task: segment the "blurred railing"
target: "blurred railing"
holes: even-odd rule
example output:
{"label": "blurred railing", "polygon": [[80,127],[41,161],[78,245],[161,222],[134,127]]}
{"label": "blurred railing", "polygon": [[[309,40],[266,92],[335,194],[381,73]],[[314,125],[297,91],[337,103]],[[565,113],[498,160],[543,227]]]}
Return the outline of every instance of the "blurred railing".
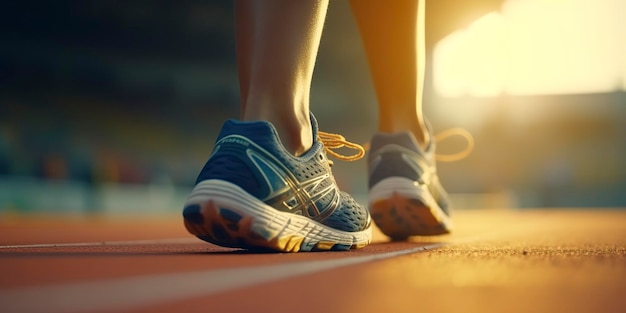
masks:
{"label": "blurred railing", "polygon": [[169,185],[152,184],[150,185],[105,183],[93,186],[82,182],[45,180],[25,177],[12,177],[10,178],[0,178],[0,213],[32,213],[77,214],[155,214],[179,212],[190,190],[186,188]]}

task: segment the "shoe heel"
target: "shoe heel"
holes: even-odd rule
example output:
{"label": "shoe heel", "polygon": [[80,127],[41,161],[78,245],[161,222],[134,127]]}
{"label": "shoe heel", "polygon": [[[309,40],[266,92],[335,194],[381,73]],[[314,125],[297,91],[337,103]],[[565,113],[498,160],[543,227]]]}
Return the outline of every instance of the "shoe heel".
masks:
{"label": "shoe heel", "polygon": [[213,201],[210,200],[199,204],[192,204],[185,207],[183,211],[184,223],[187,230],[192,234],[205,241],[220,245],[235,248],[239,248],[245,244],[241,238],[246,229],[250,229],[251,218],[244,219],[244,216],[231,209],[217,206]]}
{"label": "shoe heel", "polygon": [[440,235],[450,233],[453,227],[451,219],[447,216],[424,187],[416,186],[412,181],[402,178],[388,178],[373,187],[370,191],[369,209],[373,219],[380,230],[393,240],[404,240],[410,236],[423,236]]}

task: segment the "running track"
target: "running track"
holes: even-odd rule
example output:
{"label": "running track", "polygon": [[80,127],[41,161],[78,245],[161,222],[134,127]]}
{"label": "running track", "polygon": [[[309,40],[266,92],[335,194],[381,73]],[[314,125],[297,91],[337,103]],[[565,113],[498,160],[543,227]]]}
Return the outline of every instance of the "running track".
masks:
{"label": "running track", "polygon": [[252,253],[213,246],[187,235],[179,216],[157,217],[56,218],[0,216],[0,312],[260,312],[626,312],[626,210],[564,210],[528,210],[459,211],[455,213],[456,230],[453,235],[428,238],[413,237],[410,242],[391,243],[376,230],[373,244],[363,249],[346,252],[303,253],[293,254]]}

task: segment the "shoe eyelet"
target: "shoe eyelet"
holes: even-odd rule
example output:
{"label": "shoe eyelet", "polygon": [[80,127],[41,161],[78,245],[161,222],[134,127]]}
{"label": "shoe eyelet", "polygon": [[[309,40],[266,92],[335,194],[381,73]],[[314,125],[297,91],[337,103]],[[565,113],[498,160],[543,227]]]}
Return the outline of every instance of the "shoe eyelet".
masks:
{"label": "shoe eyelet", "polygon": [[319,154],[318,156],[319,160],[324,160],[324,158],[323,154]]}

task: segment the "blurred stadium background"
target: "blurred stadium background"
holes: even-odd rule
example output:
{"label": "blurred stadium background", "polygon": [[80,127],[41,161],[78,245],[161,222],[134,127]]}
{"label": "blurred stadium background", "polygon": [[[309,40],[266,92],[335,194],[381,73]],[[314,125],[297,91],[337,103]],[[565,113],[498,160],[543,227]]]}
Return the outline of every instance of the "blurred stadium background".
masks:
{"label": "blurred stadium background", "polygon": [[[58,1],[14,1],[0,5],[0,32],[0,216],[23,213],[137,213],[178,212],[210,150],[223,120],[238,116],[239,102],[235,58],[233,7],[232,1]],[[442,180],[455,199],[457,208],[598,207],[626,207],[626,20],[626,5],[618,0],[518,0],[482,1],[432,1],[426,4],[428,65],[425,100],[427,115],[438,132],[454,126],[468,129],[476,139],[475,151],[463,161],[438,165]],[[361,43],[346,0],[332,0],[315,73],[312,95],[313,107],[323,130],[342,133],[350,140],[365,143],[376,129],[376,104]],[[366,194],[365,162],[336,164],[336,176],[343,188],[360,195]],[[464,148],[463,139],[440,142],[440,152],[453,152]]]}

